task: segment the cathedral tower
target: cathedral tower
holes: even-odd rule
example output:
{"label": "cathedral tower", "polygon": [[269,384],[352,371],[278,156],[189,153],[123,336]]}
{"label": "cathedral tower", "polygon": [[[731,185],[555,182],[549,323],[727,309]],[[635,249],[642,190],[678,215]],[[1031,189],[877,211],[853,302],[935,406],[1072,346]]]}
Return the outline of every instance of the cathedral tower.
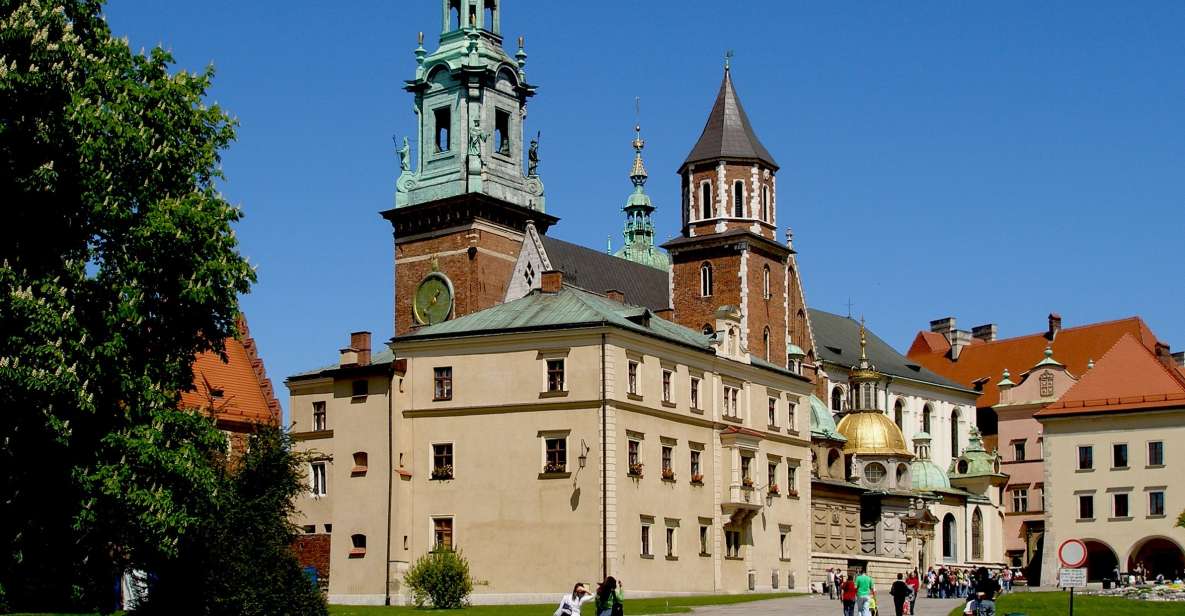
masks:
{"label": "cathedral tower", "polygon": [[513,58],[503,48],[501,30],[502,0],[441,0],[442,26],[438,48],[430,54],[424,49],[422,32],[415,53],[415,76],[404,85],[413,96],[418,130],[414,141],[405,137],[397,144],[401,170],[396,185],[395,208],[382,213],[393,224],[395,239],[395,333],[401,335],[412,328],[481,310],[502,301],[529,220],[542,232],[558,220],[544,212],[544,188],[537,173],[538,141],[524,142],[527,101],[536,91],[525,79],[526,54],[521,36]]}
{"label": "cathedral tower", "polygon": [[804,301],[789,242],[781,243],[777,239],[776,180],[778,165],[756,135],[736,93],[727,63],[718,95],[700,137],[679,170],[682,181],[682,236],[663,245],[670,253],[673,317],[676,322],[697,329],[709,328],[718,306],[735,305],[741,313],[742,337],[751,355],[813,377],[815,371],[813,347]]}
{"label": "cathedral tower", "polygon": [[652,215],[655,210],[650,198],[645,192],[644,187],[648,177],[642,158],[642,153],[645,143],[641,136],[641,124],[635,124],[635,138],[632,143],[635,150],[635,156],[629,177],[635,188],[622,208],[627,217],[623,234],[625,245],[614,254],[616,256],[666,271],[669,265],[669,260],[666,254],[657,248],[654,243],[655,231],[652,219]]}

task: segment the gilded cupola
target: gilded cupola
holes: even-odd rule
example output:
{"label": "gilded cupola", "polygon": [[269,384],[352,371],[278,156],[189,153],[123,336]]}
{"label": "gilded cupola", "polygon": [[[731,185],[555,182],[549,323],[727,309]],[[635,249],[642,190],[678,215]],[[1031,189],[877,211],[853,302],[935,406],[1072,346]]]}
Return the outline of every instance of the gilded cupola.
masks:
{"label": "gilded cupola", "polygon": [[879,400],[884,392],[881,382],[884,377],[867,358],[867,333],[862,319],[860,331],[861,356],[858,364],[849,370],[849,407],[853,410],[842,418],[838,425],[838,431],[847,439],[843,452],[848,455],[881,455],[913,457],[899,427],[880,409]]}

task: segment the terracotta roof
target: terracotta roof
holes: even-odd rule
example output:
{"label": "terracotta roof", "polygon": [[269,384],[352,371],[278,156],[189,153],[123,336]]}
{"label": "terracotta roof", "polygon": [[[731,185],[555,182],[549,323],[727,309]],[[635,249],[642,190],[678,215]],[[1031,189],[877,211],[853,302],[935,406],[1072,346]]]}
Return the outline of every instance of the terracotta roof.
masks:
{"label": "terracotta roof", "polygon": [[1083,377],[1056,401],[1034,415],[1038,417],[1050,417],[1171,407],[1185,407],[1185,380],[1176,368],[1166,366],[1134,336],[1125,333]]}
{"label": "terracotta roof", "polygon": [[[1045,332],[988,342],[976,340],[962,350],[957,362],[949,358],[950,346],[943,335],[930,332],[919,332],[907,354],[908,358],[937,373],[969,387],[984,378],[983,391],[977,403],[979,407],[991,407],[998,403],[998,384],[1005,368],[1009,369],[1015,378],[1043,360],[1045,348],[1050,344]],[[1052,344],[1053,358],[1065,365],[1073,375],[1083,375],[1087,370],[1087,365],[1092,359],[1097,362],[1123,335],[1130,335],[1147,349],[1154,350],[1157,340],[1146,324],[1137,316],[1124,319],[1061,329],[1056,335]]]}
{"label": "terracotta roof", "polygon": [[249,424],[260,423],[278,424],[281,416],[280,406],[248,329],[245,319],[240,319],[239,326],[241,334],[240,339],[226,339],[225,344],[226,362],[216,353],[206,352],[198,355],[193,363],[194,389],[181,393],[181,406],[188,408],[208,409],[213,407],[220,427],[227,429],[244,428]]}

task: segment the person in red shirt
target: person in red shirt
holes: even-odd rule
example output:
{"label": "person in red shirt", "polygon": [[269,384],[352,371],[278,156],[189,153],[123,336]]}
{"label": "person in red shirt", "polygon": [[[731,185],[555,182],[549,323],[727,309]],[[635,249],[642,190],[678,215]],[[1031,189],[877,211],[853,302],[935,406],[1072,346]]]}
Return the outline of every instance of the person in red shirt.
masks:
{"label": "person in red shirt", "polygon": [[841,593],[841,600],[843,608],[843,612],[844,616],[854,616],[857,591],[856,585],[849,574],[843,576],[843,581],[840,587]]}

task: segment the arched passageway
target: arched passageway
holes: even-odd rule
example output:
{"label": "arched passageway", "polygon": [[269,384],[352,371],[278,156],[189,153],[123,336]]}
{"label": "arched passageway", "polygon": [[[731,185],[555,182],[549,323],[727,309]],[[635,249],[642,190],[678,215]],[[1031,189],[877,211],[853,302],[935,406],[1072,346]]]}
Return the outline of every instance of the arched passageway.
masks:
{"label": "arched passageway", "polygon": [[1084,540],[1087,550],[1087,571],[1088,581],[1095,582],[1114,578],[1114,571],[1118,564],[1118,558],[1113,550],[1105,543],[1093,540]]}
{"label": "arched passageway", "polygon": [[1127,570],[1134,570],[1138,564],[1142,564],[1146,570],[1148,579],[1154,579],[1159,574],[1163,574],[1166,579],[1177,579],[1185,569],[1185,555],[1179,545],[1172,541],[1161,537],[1146,538],[1134,548],[1127,564]]}

